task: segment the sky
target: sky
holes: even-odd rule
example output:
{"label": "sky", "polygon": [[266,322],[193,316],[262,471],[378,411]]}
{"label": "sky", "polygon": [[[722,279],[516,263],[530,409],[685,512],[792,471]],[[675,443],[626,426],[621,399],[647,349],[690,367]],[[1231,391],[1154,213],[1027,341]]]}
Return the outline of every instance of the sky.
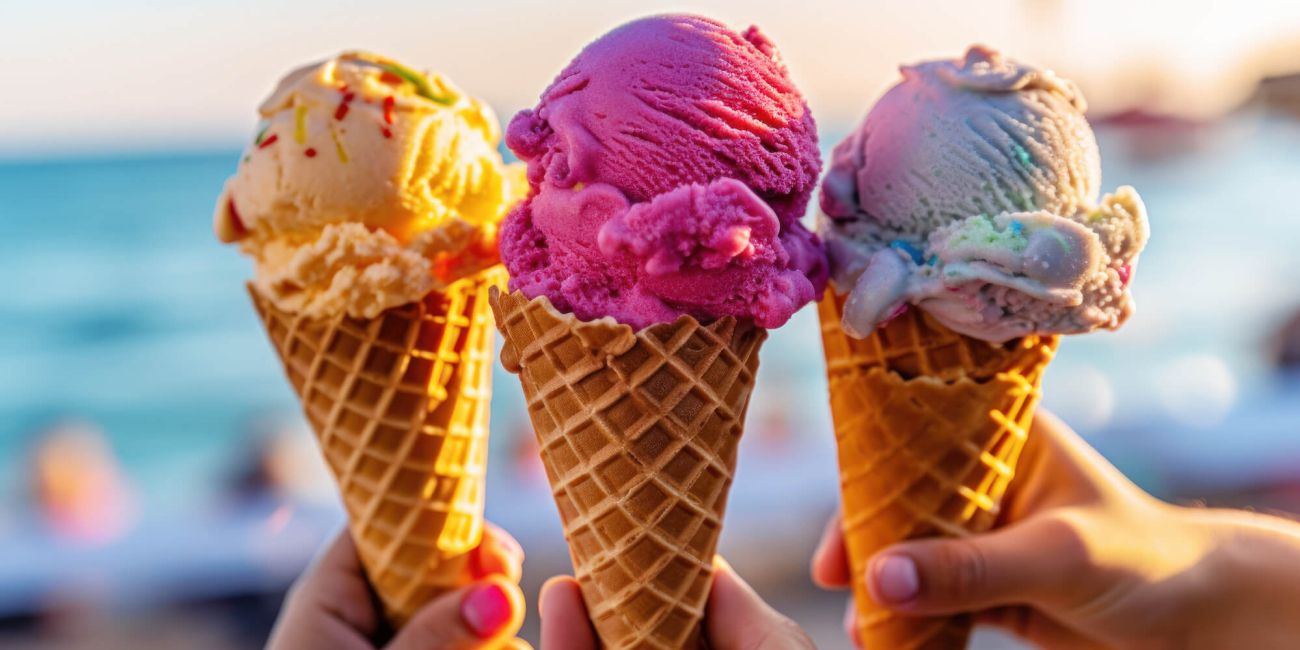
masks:
{"label": "sky", "polygon": [[182,1],[0,0],[0,87],[8,89],[0,103],[0,157],[36,157],[77,152],[239,146],[256,121],[255,108],[283,72],[344,49],[367,48],[421,67],[437,69],[494,106],[503,120],[530,103],[583,44],[631,17],[668,11],[689,11],[714,16],[738,29],[756,23],[776,42],[821,125],[831,130],[848,128],[895,78],[898,63],[958,55],[969,43],[982,42],[1023,60],[1052,68],[1080,83],[1096,112],[1116,111],[1137,105],[1197,117],[1216,115],[1240,102],[1261,75],[1300,69],[1300,1],[1294,0],[865,0],[838,2],[748,0],[673,3],[488,0],[461,2],[399,0],[390,2],[207,0]]}

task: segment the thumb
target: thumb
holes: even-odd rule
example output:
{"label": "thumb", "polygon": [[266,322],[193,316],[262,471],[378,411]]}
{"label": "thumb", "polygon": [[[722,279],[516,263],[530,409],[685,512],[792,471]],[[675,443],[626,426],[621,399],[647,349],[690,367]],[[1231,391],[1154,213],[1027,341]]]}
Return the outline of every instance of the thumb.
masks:
{"label": "thumb", "polygon": [[770,607],[732,568],[721,556],[715,556],[713,582],[707,605],[705,624],[710,647],[716,650],[811,650],[815,647],[805,632],[792,621]]}
{"label": "thumb", "polygon": [[1032,605],[1049,608],[1077,584],[1077,577],[1087,561],[1087,551],[1075,527],[1063,519],[1054,517],[1029,521],[989,533],[965,538],[921,540],[899,544],[881,551],[869,562],[865,577],[871,598],[879,605],[899,612],[920,615],[947,615],[1007,605]]}
{"label": "thumb", "polygon": [[522,624],[525,611],[524,597],[518,586],[500,576],[494,576],[439,597],[415,615],[396,635],[388,646],[387,650],[468,650],[505,644],[518,630]]}

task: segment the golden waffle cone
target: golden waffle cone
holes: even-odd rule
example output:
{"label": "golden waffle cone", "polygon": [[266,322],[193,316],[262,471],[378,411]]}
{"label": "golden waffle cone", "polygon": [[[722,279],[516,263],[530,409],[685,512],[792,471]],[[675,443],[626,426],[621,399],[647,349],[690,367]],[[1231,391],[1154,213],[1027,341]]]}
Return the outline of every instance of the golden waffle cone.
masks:
{"label": "golden waffle cone", "polygon": [[369,320],[346,317],[311,319],[280,310],[250,285],[249,292],[339,487],[361,561],[391,623],[400,627],[417,609],[437,595],[464,584],[469,553],[481,541],[487,448],[493,330],[487,298],[488,289],[504,282],[505,270],[498,266],[452,284],[445,292],[428,294],[423,300],[392,308]]}
{"label": "golden waffle cone", "polygon": [[498,325],[504,336],[503,365],[519,375],[589,614],[605,648],[675,650],[700,647],[702,619],[711,583],[712,565],[746,411],[766,331],[728,318],[705,326],[685,315],[673,323],[652,326],[636,332],[607,318],[587,323],[555,310],[544,296],[531,300],[517,292],[506,295],[493,290],[491,300]]}
{"label": "golden waffle cone", "polygon": [[839,455],[845,538],[858,613],[860,638],[866,648],[913,649],[965,648],[972,626],[971,616],[911,617],[896,615],[876,606],[866,591],[866,564],[877,551],[903,540],[939,536],[958,537],[989,530],[996,519],[1003,494],[1011,480],[1041,393],[1041,375],[1053,356],[1059,339],[1054,336],[1029,336],[998,346],[953,332],[917,308],[910,309],[863,339],[851,338],[840,327],[843,298],[829,292],[819,305],[833,419]]}

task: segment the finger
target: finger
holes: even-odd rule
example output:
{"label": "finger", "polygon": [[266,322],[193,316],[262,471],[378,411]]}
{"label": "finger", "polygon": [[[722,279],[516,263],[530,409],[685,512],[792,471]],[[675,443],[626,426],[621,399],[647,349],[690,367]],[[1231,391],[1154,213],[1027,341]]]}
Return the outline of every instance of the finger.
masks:
{"label": "finger", "polygon": [[524,552],[517,542],[505,531],[491,524],[487,524],[482,540],[478,546],[471,551],[470,572],[474,579],[479,580],[495,575],[503,576],[512,581],[518,583],[522,575],[522,565],[524,558]]}
{"label": "finger", "polygon": [[288,595],[267,646],[273,649],[316,646],[328,642],[339,647],[371,647],[367,639],[375,635],[381,622],[378,616],[373,594],[367,583],[350,534],[346,529],[335,537],[309,569],[295,583]]}
{"label": "finger", "polygon": [[1071,588],[1080,585],[1077,576],[1086,563],[1086,550],[1073,528],[1058,518],[1043,518],[986,534],[962,539],[934,539],[903,543],[887,549],[873,557],[868,565],[866,578],[869,593],[877,604],[904,613],[924,615],[944,615],[1014,604],[1048,605],[1068,596]]}
{"label": "finger", "polygon": [[716,650],[787,650],[810,649],[815,647],[806,634],[792,621],[773,609],[745,582],[741,579],[721,556],[715,556],[713,581],[706,609],[705,624],[710,647]]}
{"label": "finger", "polygon": [[374,596],[366,577],[354,542],[348,530],[344,528],[297,583],[289,597],[293,601],[304,601],[303,605],[317,609],[337,618],[350,627],[367,636],[373,635],[380,625]]}
{"label": "finger", "polygon": [[850,585],[852,579],[844,543],[841,513],[838,511],[827,523],[818,546],[813,555],[811,569],[812,580],[820,587],[831,589],[845,588]]}
{"label": "finger", "polygon": [[850,595],[846,606],[846,610],[843,618],[842,625],[846,636],[855,648],[862,648],[862,643],[858,627],[857,610],[854,598]]}
{"label": "finger", "polygon": [[525,610],[524,596],[516,584],[500,576],[495,576],[439,597],[418,612],[397,634],[388,646],[389,650],[468,650],[485,647],[496,647],[504,644],[517,633],[523,621]]}
{"label": "finger", "polygon": [[539,614],[541,621],[541,650],[597,650],[596,636],[590,622],[579,585],[574,578],[567,576],[558,576],[550,579],[542,587],[539,598]]}

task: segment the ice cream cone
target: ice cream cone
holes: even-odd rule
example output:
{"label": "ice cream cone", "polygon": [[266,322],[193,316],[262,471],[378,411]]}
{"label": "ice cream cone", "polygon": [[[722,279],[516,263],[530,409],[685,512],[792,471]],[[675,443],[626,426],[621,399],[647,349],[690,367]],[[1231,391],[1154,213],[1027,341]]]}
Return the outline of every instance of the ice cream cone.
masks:
{"label": "ice cream cone", "polygon": [[281,310],[250,284],[252,299],[338,484],[361,560],[391,622],[398,627],[438,593],[463,585],[468,553],[480,542],[483,525],[484,476],[486,467],[493,331],[487,296],[489,288],[504,283],[505,271],[498,266],[457,282],[418,301],[384,311],[371,320],[340,316],[327,319],[311,319]]}
{"label": "ice cream cone", "polygon": [[[958,537],[989,530],[997,517],[1002,497],[1012,477],[1041,393],[1041,375],[1053,356],[1059,339],[1054,336],[1028,336],[999,346],[954,333],[917,308],[910,309],[863,339],[850,338],[840,327],[843,298],[829,291],[819,305],[831,403],[839,456],[845,537],[852,576],[864,576],[868,560],[884,547],[908,539],[939,536]],[[894,614],[875,605],[867,593],[865,580],[853,580],[860,638],[866,648],[917,649],[964,648],[972,626],[971,617],[910,617]]]}
{"label": "ice cream cone", "polygon": [[700,647],[701,624],[711,582],[713,561],[749,397],[753,387],[764,330],[728,317],[704,326],[689,316],[636,331],[609,318],[587,322],[555,310],[548,299],[494,291],[490,300],[505,341],[501,359],[507,369],[519,375],[590,617],[606,649],[676,649]]}

